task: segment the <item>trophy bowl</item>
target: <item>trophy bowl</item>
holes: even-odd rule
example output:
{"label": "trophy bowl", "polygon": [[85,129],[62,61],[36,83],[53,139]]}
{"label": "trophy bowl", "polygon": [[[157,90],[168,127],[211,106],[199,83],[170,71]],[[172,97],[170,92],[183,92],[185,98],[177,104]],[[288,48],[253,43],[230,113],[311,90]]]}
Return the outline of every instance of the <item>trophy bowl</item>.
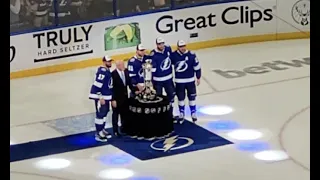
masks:
{"label": "trophy bowl", "polygon": [[153,70],[152,62],[149,58],[142,66],[143,70],[144,84],[144,88],[139,96],[137,96],[141,99],[139,101],[147,102],[148,101],[153,101],[155,100],[157,96],[156,97],[156,92],[153,87],[152,78],[152,68]]}

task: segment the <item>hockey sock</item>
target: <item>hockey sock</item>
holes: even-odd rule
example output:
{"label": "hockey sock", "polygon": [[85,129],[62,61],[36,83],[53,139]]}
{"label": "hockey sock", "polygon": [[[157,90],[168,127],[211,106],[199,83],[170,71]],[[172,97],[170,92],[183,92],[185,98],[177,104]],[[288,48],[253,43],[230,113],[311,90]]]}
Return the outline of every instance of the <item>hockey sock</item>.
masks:
{"label": "hockey sock", "polygon": [[178,103],[180,115],[181,113],[184,114],[185,106],[185,102],[183,101],[179,101]]}
{"label": "hockey sock", "polygon": [[95,125],[97,133],[98,133],[104,129],[105,124],[105,120],[103,119],[101,119],[95,118]]}
{"label": "hockey sock", "polygon": [[195,100],[189,100],[189,105],[191,114],[196,113],[196,104]]}

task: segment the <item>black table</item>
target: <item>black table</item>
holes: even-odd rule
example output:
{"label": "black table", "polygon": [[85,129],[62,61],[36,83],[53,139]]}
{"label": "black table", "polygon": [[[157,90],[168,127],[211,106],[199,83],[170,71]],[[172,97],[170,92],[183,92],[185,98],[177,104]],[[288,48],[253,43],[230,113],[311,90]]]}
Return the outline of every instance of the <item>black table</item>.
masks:
{"label": "black table", "polygon": [[130,136],[134,136],[146,138],[161,137],[167,135],[173,131],[173,125],[172,112],[170,102],[166,96],[158,96],[156,101],[150,102],[146,102],[140,101],[134,98],[130,98],[128,102],[128,110],[126,114],[125,112],[123,127],[123,132]]}

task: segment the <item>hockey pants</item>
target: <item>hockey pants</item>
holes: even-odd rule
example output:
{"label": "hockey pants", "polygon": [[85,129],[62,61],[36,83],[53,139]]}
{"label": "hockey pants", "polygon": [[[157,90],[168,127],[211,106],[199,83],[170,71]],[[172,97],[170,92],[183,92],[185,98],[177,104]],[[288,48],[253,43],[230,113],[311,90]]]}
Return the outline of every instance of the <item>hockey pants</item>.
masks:
{"label": "hockey pants", "polygon": [[95,121],[96,131],[99,132],[104,129],[106,120],[105,118],[106,118],[109,111],[109,102],[111,101],[105,100],[105,104],[103,105],[101,105],[99,100],[95,100],[96,116]]}
{"label": "hockey pants", "polygon": [[189,83],[176,83],[176,94],[178,99],[179,111],[179,112],[184,114],[185,108],[185,102],[186,92],[189,101],[189,105],[191,113],[195,113],[196,111],[196,87],[195,82],[191,82]]}

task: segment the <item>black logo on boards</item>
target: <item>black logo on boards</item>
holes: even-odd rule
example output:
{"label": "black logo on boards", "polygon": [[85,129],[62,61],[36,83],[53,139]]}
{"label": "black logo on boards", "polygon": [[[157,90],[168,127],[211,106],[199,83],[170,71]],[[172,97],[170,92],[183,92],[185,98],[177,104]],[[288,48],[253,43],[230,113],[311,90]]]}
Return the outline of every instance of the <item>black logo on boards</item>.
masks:
{"label": "black logo on boards", "polygon": [[84,26],[78,26],[74,27],[66,28],[33,34],[33,38],[37,41],[37,47],[38,49],[37,56],[34,60],[35,63],[40,62],[71,57],[84,55],[93,53],[93,50],[89,42],[92,28],[93,24],[88,26],[86,25]]}
{"label": "black logo on boards", "polygon": [[[174,32],[178,32],[181,27],[187,30],[200,29],[209,27],[213,27],[217,26],[217,14],[211,13],[206,16],[191,17],[184,19],[174,19],[174,17],[170,15],[165,15],[159,18],[156,22],[156,28],[158,32],[164,34]],[[262,10],[258,9],[253,9],[248,6],[233,6],[229,7],[222,11],[221,16],[221,21],[225,24],[229,25],[244,24],[248,24],[250,28],[254,27],[256,23],[260,22],[265,21],[265,22],[273,20],[272,9],[266,9]]]}
{"label": "black logo on boards", "polygon": [[310,24],[310,0],[299,0],[294,4],[292,8],[292,12],[291,12],[293,20],[298,24],[303,25],[301,26],[306,26]]}
{"label": "black logo on boards", "polygon": [[10,46],[10,63],[13,61],[16,55],[16,50],[15,46]]}

